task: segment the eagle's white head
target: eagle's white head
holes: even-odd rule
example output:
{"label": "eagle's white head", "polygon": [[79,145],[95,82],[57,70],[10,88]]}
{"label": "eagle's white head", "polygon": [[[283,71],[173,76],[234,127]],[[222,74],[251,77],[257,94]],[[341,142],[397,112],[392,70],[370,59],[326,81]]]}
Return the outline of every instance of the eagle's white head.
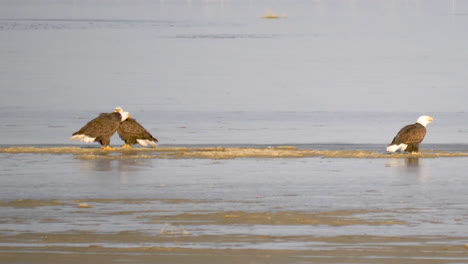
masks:
{"label": "eagle's white head", "polygon": [[434,118],[429,116],[427,116],[423,115],[425,116],[420,116],[417,121],[417,123],[418,123],[424,126],[425,128],[429,123],[433,122]]}
{"label": "eagle's white head", "polygon": [[120,107],[116,107],[114,112],[117,112],[121,114],[121,120],[122,122],[126,120],[131,117],[130,113],[128,112],[122,111],[124,110]]}
{"label": "eagle's white head", "polygon": [[121,122],[125,121],[126,120],[131,117],[129,112],[125,112],[125,111],[121,113],[120,113],[122,117],[121,118]]}

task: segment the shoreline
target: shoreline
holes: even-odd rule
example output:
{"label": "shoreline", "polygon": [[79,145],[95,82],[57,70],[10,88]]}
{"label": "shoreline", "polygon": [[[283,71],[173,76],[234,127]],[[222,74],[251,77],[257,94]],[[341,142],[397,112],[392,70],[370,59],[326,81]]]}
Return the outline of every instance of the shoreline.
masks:
{"label": "shoreline", "polygon": [[[261,263],[302,263],[306,262],[321,263],[377,263],[412,263],[466,263],[468,259],[467,237],[439,237],[351,236],[313,237],[309,236],[293,237],[258,236],[205,236],[195,237],[188,235],[180,235],[168,234],[160,236],[139,234],[134,232],[123,232],[115,234],[102,234],[87,232],[76,233],[71,232],[63,234],[37,233],[25,234],[14,236],[0,236],[0,263],[82,263],[86,261],[105,263],[113,263],[122,261],[130,263],[147,263],[157,261],[169,261],[173,263],[208,263],[215,262],[236,263],[248,262]],[[302,245],[307,249],[261,249],[262,244],[277,243],[282,240],[286,240],[290,243]],[[232,243],[231,247],[225,248],[199,247],[209,242],[213,244],[228,242]],[[244,248],[236,245],[241,241],[250,240],[257,248]],[[30,240],[37,240],[38,244],[32,244]]]}

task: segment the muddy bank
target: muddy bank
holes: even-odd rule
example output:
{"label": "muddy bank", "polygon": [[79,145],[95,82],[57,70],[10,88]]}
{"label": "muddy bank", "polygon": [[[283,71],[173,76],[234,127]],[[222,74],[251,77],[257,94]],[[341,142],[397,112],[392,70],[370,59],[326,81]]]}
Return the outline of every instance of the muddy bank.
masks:
{"label": "muddy bank", "polygon": [[[170,232],[177,230],[177,226],[191,226],[214,225],[224,226],[237,225],[258,225],[279,226],[314,225],[341,226],[364,225],[368,226],[391,225],[408,225],[409,223],[395,218],[396,211],[386,210],[342,210],[311,212],[297,211],[233,211],[227,209],[220,211],[207,208],[209,202],[184,199],[94,199],[75,200],[69,201],[20,199],[11,201],[0,202],[0,208],[7,207],[26,210],[41,207],[46,207],[41,210],[56,211],[67,211],[74,213],[86,214],[95,218],[110,216],[116,217],[121,216],[130,216],[136,221],[149,225],[155,224],[164,225],[160,233]],[[170,210],[156,210],[163,203],[169,208],[173,205],[188,205],[193,209],[184,211]],[[39,222],[60,222],[69,221],[77,226],[81,224],[65,217],[63,219],[37,218]],[[11,220],[13,225],[19,218],[12,220],[0,216],[0,220],[7,225]],[[240,203],[247,207],[254,202],[230,201],[224,203]],[[153,210],[129,210],[134,208],[142,208],[142,206],[153,206]],[[120,207],[128,210],[116,210]]]}
{"label": "muddy bank", "polygon": [[[113,263],[150,263],[159,262],[182,263],[301,263],[305,262],[322,263],[377,263],[429,263],[466,263],[468,259],[468,237],[459,236],[429,235],[410,236],[391,232],[404,227],[412,228],[414,223],[403,221],[398,214],[419,214],[415,208],[410,213],[399,210],[370,210],[290,211],[248,211],[210,210],[205,207],[216,201],[201,201],[185,199],[104,199],[98,198],[66,201],[48,200],[20,200],[1,202],[0,207],[18,210],[12,218],[4,217],[0,218],[3,227],[27,224],[31,219],[43,225],[68,225],[69,229],[59,232],[37,232],[0,229],[0,263],[79,263],[90,262]],[[368,230],[359,235],[342,235],[341,228]],[[366,235],[377,228],[387,229],[386,235]],[[313,235],[314,230],[325,227],[330,231],[326,235]],[[33,216],[33,210],[49,210],[40,216]],[[102,226],[115,225],[114,229],[103,233]],[[78,208],[83,203],[93,205],[88,208]],[[90,224],[94,230],[85,231],[86,224]],[[50,212],[58,212],[54,218]],[[251,203],[242,203],[248,208]],[[265,228],[265,234],[258,231]],[[153,210],[143,210],[148,206]],[[113,219],[108,224],[105,219]],[[142,225],[136,229],[137,222]],[[176,207],[182,205],[185,210]],[[240,201],[230,201],[234,204]]]}
{"label": "muddy bank", "polygon": [[[463,263],[468,262],[468,248],[463,244],[464,238],[430,237],[394,237],[358,236],[314,237],[306,236],[286,237],[264,236],[204,236],[196,237],[184,235],[151,235],[129,232],[113,234],[78,233],[63,234],[25,234],[0,238],[0,263],[83,263],[87,262],[113,263],[117,262],[130,263],[153,263],[157,262],[184,263],[300,263],[308,262],[317,263],[412,263],[416,264]],[[248,241],[252,243],[265,244],[275,241],[283,241],[308,246],[307,250],[281,249],[276,250],[266,249],[245,249],[241,247],[235,247],[236,243]],[[207,241],[214,243],[219,242],[224,243],[229,242],[233,244],[233,248],[225,249],[202,248]],[[12,246],[3,246],[6,241],[10,243],[20,243]],[[155,242],[164,242],[164,246],[155,246]],[[26,241],[36,241],[35,246]]]}

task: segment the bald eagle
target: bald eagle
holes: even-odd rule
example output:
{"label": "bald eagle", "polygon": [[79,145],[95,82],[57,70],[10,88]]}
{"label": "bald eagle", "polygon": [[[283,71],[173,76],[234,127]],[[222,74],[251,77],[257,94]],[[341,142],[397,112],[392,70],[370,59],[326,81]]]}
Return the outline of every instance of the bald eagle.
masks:
{"label": "bald eagle", "polygon": [[[123,147],[127,148],[131,148],[131,145],[137,144],[137,143],[144,147],[150,145],[153,147],[157,147],[156,143],[158,140],[151,135],[145,128],[134,119],[130,117],[121,123],[117,131],[120,137],[125,143]],[[123,110],[119,107],[114,110],[117,112],[122,112]]]}
{"label": "bald eagle", "polygon": [[125,143],[124,147],[128,148],[132,145],[137,143],[145,147],[149,145],[153,147],[157,147],[156,143],[158,140],[152,136],[149,132],[134,119],[133,118],[129,118],[122,122],[117,130],[120,137]]}
{"label": "bald eagle", "polygon": [[391,143],[388,145],[386,150],[389,152],[395,152],[400,150],[402,151],[406,151],[411,153],[415,153],[419,152],[419,145],[425,137],[426,133],[426,126],[434,120],[431,116],[420,116],[415,124],[411,124],[406,126],[401,129],[393,139]]}
{"label": "bald eagle", "polygon": [[122,111],[123,112],[102,113],[97,117],[89,122],[78,131],[72,134],[71,140],[79,140],[87,143],[94,142],[98,142],[103,145],[103,149],[113,149],[109,147],[111,137],[117,130],[122,122],[126,120],[129,116],[129,113]]}

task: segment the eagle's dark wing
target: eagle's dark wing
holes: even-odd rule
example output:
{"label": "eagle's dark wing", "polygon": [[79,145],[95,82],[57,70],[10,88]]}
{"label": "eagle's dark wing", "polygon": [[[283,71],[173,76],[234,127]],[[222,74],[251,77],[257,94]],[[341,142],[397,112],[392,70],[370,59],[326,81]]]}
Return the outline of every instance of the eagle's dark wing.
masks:
{"label": "eagle's dark wing", "polygon": [[412,144],[421,143],[424,138],[426,134],[426,129],[423,125],[416,123],[414,124],[408,125],[402,128],[394,138],[391,144]]}
{"label": "eagle's dark wing", "polygon": [[119,126],[121,121],[121,114],[116,112],[111,113],[102,113],[96,118],[90,121],[78,131],[73,134],[71,140],[80,140],[87,143],[95,141],[105,146],[109,146],[111,136],[113,135]]}
{"label": "eagle's dark wing", "polygon": [[73,136],[78,135],[84,135],[90,137],[108,136],[112,136],[120,125],[121,117],[120,113],[114,112],[112,113],[103,113],[94,119],[90,121],[78,131],[72,134]]}
{"label": "eagle's dark wing", "polygon": [[159,141],[151,135],[146,129],[133,118],[130,118],[125,121],[121,123],[117,131],[121,139],[127,144],[132,145],[137,143],[145,147],[148,143],[154,147],[157,145],[154,143]]}

